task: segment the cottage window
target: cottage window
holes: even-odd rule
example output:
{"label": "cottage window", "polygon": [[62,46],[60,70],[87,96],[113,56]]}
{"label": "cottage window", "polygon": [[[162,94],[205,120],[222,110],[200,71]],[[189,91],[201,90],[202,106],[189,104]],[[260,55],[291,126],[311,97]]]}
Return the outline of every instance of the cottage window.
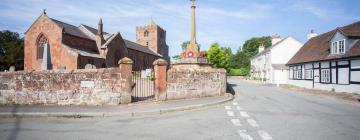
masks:
{"label": "cottage window", "polygon": [[333,42],[332,45],[332,54],[337,54],[337,42]]}
{"label": "cottage window", "polygon": [[345,52],[345,39],[342,39],[344,40],[336,41],[332,42],[331,47],[331,54],[344,54]]}
{"label": "cottage window", "polygon": [[306,69],[305,72],[305,79],[309,80],[313,79],[313,70],[311,69]]}
{"label": "cottage window", "polygon": [[345,52],[345,40],[341,40],[340,42],[339,40],[339,53],[344,54]]}
{"label": "cottage window", "polygon": [[322,69],[321,72],[321,82],[324,83],[330,83],[330,69]]}
{"label": "cottage window", "polygon": [[36,51],[37,49],[37,55],[36,53],[37,59],[43,59],[44,47],[46,45],[48,45],[48,39],[42,34],[40,35],[39,36],[36,44],[37,48]]}
{"label": "cottage window", "polygon": [[294,71],[294,79],[299,79],[297,80],[302,79],[302,70],[300,66],[295,66]]}

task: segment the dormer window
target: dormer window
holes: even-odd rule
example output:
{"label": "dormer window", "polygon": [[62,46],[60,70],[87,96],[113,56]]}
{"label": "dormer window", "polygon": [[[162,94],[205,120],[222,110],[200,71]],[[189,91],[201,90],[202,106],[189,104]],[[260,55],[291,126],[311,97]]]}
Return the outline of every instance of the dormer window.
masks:
{"label": "dormer window", "polygon": [[337,41],[333,41],[331,44],[331,54],[345,54],[345,49],[346,51],[345,46],[345,39]]}

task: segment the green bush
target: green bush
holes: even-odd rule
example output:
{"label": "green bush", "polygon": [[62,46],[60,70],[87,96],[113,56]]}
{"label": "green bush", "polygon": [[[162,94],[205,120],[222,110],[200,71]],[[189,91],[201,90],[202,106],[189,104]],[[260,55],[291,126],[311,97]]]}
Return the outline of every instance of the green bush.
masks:
{"label": "green bush", "polygon": [[238,69],[230,69],[229,74],[231,76],[247,76],[249,74],[249,70],[245,68],[242,68]]}

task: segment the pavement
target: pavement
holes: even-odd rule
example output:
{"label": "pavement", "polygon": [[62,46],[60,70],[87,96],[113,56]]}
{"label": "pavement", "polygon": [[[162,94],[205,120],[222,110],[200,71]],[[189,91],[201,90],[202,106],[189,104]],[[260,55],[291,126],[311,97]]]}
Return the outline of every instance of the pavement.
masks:
{"label": "pavement", "polygon": [[231,94],[227,94],[226,96],[212,97],[190,99],[180,100],[175,100],[163,102],[144,102],[134,103],[126,105],[114,106],[39,106],[0,106],[0,117],[4,118],[5,117],[72,117],[76,118],[87,117],[130,117],[150,115],[158,115],[166,113],[180,111],[196,109],[221,104],[231,100],[234,98]]}
{"label": "pavement", "polygon": [[119,116],[109,117],[85,117],[80,119],[76,118],[57,117],[24,118],[20,117],[12,118],[0,118],[0,139],[11,140],[23,139],[32,140],[46,139],[73,140],[84,139],[88,140],[97,139],[158,140],[237,140],[241,139],[246,140],[360,140],[360,105],[333,98],[309,94],[305,94],[290,90],[246,82],[236,79],[229,78],[228,81],[235,92],[235,99],[230,102],[225,103],[202,108],[182,111],[177,111],[160,115],[148,115],[136,117],[123,117]]}

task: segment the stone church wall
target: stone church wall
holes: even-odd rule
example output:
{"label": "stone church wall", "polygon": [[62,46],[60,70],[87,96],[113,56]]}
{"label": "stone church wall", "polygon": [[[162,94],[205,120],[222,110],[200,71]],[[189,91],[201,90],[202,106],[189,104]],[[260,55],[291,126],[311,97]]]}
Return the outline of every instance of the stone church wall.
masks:
{"label": "stone church wall", "polygon": [[121,64],[119,68],[97,69],[66,71],[30,71],[8,72],[4,72],[0,73],[0,105],[11,105],[15,104],[20,105],[34,105],[38,104],[47,105],[116,105],[131,102],[131,87],[132,81],[131,76],[131,63],[127,64]]}
{"label": "stone church wall", "polygon": [[216,69],[209,66],[191,65],[182,64],[180,65],[174,65],[168,70],[167,75],[167,86],[166,99],[169,100],[175,99],[196,98],[201,97],[220,96],[225,95],[226,91],[226,69]]}

